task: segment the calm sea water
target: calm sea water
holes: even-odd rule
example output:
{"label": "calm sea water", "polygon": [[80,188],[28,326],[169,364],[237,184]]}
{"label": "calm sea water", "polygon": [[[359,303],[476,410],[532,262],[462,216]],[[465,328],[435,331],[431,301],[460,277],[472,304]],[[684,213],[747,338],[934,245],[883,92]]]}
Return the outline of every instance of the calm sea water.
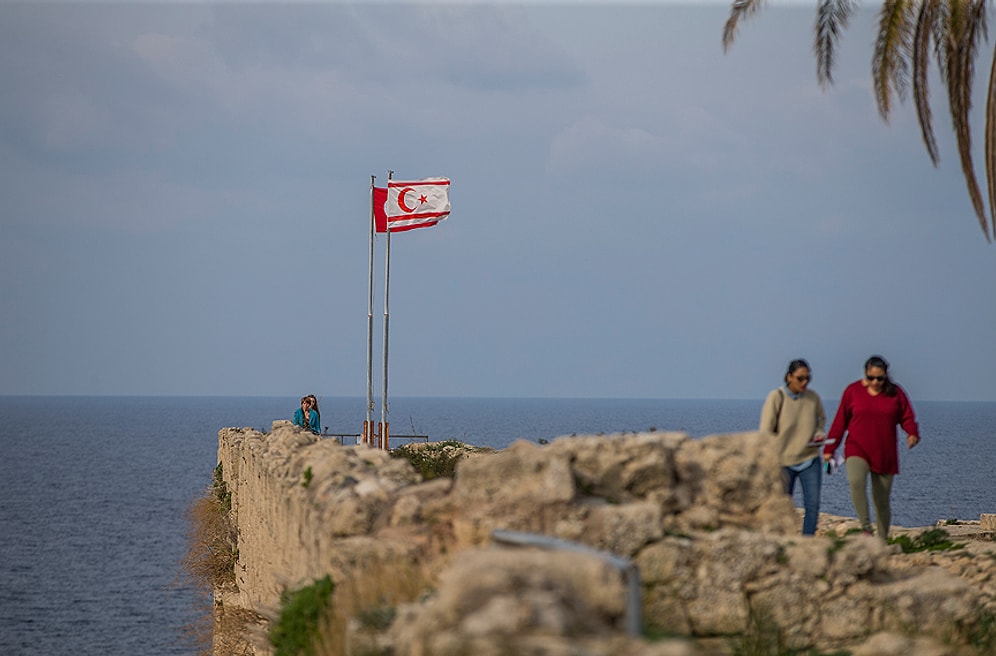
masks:
{"label": "calm sea water", "polygon": [[[216,458],[218,428],[243,425],[267,430],[274,419],[291,418],[297,398],[0,397],[0,655],[145,655],[194,653],[181,631],[198,616],[197,595],[177,581],[178,566],[185,550],[186,508],[209,486]],[[400,398],[391,400],[391,434],[414,433],[503,449],[517,439],[535,441],[565,435],[647,430],[681,430],[695,436],[755,429],[761,401],[481,399]],[[901,450],[901,471],[893,490],[894,524],[924,526],[946,518],[977,519],[981,512],[996,512],[996,488],[993,484],[996,403],[916,402],[924,442],[912,451]],[[323,424],[332,432],[358,433],[364,414],[363,398],[322,399]],[[836,514],[853,515],[843,474],[825,478],[822,510]]]}

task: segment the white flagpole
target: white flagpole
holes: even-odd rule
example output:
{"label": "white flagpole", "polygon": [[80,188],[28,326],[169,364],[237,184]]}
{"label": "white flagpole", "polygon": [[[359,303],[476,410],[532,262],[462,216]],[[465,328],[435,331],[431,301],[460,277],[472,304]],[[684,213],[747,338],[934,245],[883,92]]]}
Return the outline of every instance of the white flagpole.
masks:
{"label": "white flagpole", "polygon": [[372,373],[373,361],[372,357],[374,286],[374,248],[375,226],[374,192],[376,176],[370,175],[370,223],[369,256],[368,310],[367,325],[367,389],[365,422],[362,433],[362,440],[368,443],[373,432],[372,416],[374,408],[373,395],[373,377]]}
{"label": "white flagpole", "polygon": [[[387,418],[389,409],[388,400],[388,359],[389,325],[389,283],[390,261],[390,222],[388,218],[386,229],[385,266],[384,318],[383,335],[383,388],[382,411],[382,431],[383,439],[382,446],[383,450],[389,450],[389,425]],[[389,183],[393,176],[393,171],[389,169],[387,178]]]}

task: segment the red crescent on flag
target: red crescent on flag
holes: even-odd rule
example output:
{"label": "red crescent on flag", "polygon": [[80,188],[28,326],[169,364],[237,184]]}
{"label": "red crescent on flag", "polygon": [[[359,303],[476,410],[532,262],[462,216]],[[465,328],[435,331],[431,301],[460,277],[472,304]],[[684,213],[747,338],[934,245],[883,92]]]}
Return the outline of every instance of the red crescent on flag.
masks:
{"label": "red crescent on flag", "polygon": [[399,192],[398,199],[398,204],[401,209],[406,213],[413,213],[416,208],[411,208],[406,205],[405,200],[405,195],[410,192],[415,190],[411,187],[405,187]]}

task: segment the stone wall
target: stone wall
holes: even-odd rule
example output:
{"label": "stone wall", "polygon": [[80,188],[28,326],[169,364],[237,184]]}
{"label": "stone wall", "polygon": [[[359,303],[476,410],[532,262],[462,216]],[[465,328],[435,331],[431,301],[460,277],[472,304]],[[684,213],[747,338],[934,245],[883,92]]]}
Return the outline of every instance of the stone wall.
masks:
{"label": "stone wall", "polygon": [[[423,482],[407,461],[364,446],[341,446],[277,421],[268,435],[246,428],[219,431],[219,461],[232,498],[232,516],[238,528],[237,590],[218,594],[218,606],[274,618],[282,591],[296,589],[328,574],[341,589],[368,587],[418,569],[432,595],[404,607],[387,631],[366,631],[354,623],[347,642],[355,654],[378,652],[401,655],[585,653],[594,655],[723,653],[723,645],[764,621],[786,646],[796,649],[856,649],[891,632],[923,649],[948,649],[953,654],[977,626],[980,609],[995,610],[992,592],[938,566],[896,566],[894,550],[867,536],[801,538],[798,513],[782,489],[771,437],[751,432],[692,439],[683,434],[662,432],[558,439],[543,447],[522,440],[497,453],[460,461],[455,478]],[[639,566],[642,624],[654,633],[692,637],[650,641],[625,634],[626,592],[618,574],[592,553],[503,547],[491,540],[496,529],[548,536],[630,560]],[[267,654],[266,642],[258,636],[249,649]]]}

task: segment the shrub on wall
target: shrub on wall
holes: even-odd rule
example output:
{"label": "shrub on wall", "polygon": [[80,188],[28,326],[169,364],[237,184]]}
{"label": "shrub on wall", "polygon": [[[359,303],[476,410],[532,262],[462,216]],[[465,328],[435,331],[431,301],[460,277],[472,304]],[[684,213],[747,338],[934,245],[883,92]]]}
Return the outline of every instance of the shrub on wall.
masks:
{"label": "shrub on wall", "polygon": [[231,495],[223,479],[220,463],[214,471],[213,483],[202,496],[194,500],[188,509],[187,544],[186,551],[181,561],[178,578],[188,583],[198,592],[203,604],[198,618],[184,629],[199,654],[211,654],[213,627],[211,597],[214,590],[235,587],[235,564],[238,557],[236,532],[230,516],[231,504]]}
{"label": "shrub on wall", "polygon": [[328,604],[335,586],[327,575],[312,584],[296,591],[283,593],[281,601],[282,605],[280,616],[270,630],[270,640],[275,649],[275,656],[314,656],[316,644],[320,636],[321,622],[327,615]]}
{"label": "shrub on wall", "polygon": [[442,442],[425,444],[413,443],[400,446],[390,452],[392,457],[407,459],[420,474],[425,481],[443,477],[454,478],[456,464],[471,453],[490,452],[494,449],[477,447],[453,440],[442,441]]}

